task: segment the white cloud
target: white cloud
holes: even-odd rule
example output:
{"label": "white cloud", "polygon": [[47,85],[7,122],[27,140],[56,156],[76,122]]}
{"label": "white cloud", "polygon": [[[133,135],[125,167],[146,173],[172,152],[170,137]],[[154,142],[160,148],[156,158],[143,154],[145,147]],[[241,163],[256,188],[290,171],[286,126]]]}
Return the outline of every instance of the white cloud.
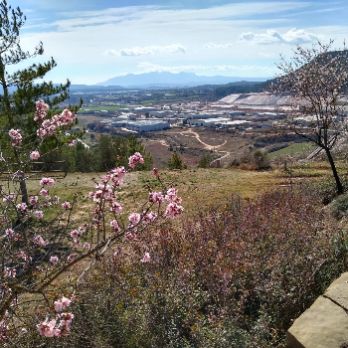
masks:
{"label": "white cloud", "polygon": [[[98,82],[117,75],[141,72],[145,69],[161,69],[165,71],[190,71],[206,75],[225,74],[243,76],[268,76],[272,74],[274,64],[280,53],[284,55],[291,52],[292,46],[288,43],[298,43],[314,39],[317,33],[324,42],[331,37],[337,40],[343,40],[347,33],[347,26],[326,26],[309,28],[307,23],[306,30],[290,29],[295,26],[302,28],[305,24],[294,17],[298,10],[312,9],[308,2],[298,1],[270,2],[266,1],[252,2],[236,2],[231,4],[200,9],[140,6],[64,13],[58,21],[47,23],[27,22],[33,26],[22,37],[22,42],[28,50],[42,40],[45,47],[44,60],[52,56],[58,61],[58,68],[54,70],[52,77],[55,81],[61,81],[67,76],[75,83],[89,83]],[[263,44],[256,48],[250,42]],[[274,30],[265,31],[261,28],[269,28]],[[294,15],[289,17],[288,10]],[[143,64],[143,60],[150,61]]]}
{"label": "white cloud", "polygon": [[208,8],[194,9],[176,9],[164,6],[132,6],[116,8],[110,8],[101,10],[76,12],[66,13],[67,18],[59,20],[54,23],[59,30],[65,31],[80,27],[84,27],[107,24],[130,22],[136,21],[150,24],[181,23],[201,21],[215,21],[244,20],[250,16],[259,15],[264,15],[276,13],[281,13],[290,10],[307,8],[311,3],[308,1],[286,1],[282,2],[278,1],[269,2],[268,0],[263,2],[250,2],[244,3],[240,2],[218,6],[212,6]]}
{"label": "white cloud", "polygon": [[107,55],[118,57],[120,56],[129,57],[134,57],[150,55],[169,54],[186,53],[186,49],[183,45],[177,44],[172,44],[168,45],[159,46],[161,45],[143,46],[139,46],[128,48],[123,48],[119,50],[115,50],[113,49],[105,51]]}
{"label": "white cloud", "polygon": [[250,32],[242,33],[239,40],[244,41],[251,42],[264,45],[271,44],[276,44],[281,43],[293,45],[299,45],[312,42],[318,40],[318,36],[315,35],[302,29],[293,28],[283,33],[283,34],[278,31],[274,30],[270,30],[270,29],[265,32],[261,33],[256,33]]}
{"label": "white cloud", "polygon": [[210,49],[224,49],[231,48],[235,47],[235,44],[231,43],[219,43],[209,42],[211,43],[207,43],[204,47]]}

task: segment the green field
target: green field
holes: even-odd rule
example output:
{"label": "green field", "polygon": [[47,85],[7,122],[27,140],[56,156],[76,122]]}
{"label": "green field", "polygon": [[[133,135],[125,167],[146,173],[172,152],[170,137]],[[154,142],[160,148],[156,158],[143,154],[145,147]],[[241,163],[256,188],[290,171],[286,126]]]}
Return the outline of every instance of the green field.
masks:
{"label": "green field", "polygon": [[269,158],[273,160],[288,156],[295,157],[304,157],[307,155],[316,148],[314,144],[307,142],[304,142],[300,143],[295,143],[288,146],[279,150],[269,153]]}

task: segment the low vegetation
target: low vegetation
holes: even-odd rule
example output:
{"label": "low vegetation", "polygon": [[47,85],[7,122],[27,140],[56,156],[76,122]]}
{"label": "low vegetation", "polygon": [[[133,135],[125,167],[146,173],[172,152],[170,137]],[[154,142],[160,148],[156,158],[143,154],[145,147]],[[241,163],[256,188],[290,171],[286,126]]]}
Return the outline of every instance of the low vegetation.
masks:
{"label": "low vegetation", "polygon": [[[271,161],[268,153],[252,146],[244,139],[229,136],[221,142],[220,132],[199,134],[191,129],[178,132],[170,130],[171,141],[157,140],[162,152],[169,153],[168,170],[153,168],[151,155],[137,137],[99,136],[92,147],[81,139],[82,131],[77,129],[75,112],[78,108],[59,110],[68,93],[69,84],[36,83],[57,64],[52,60],[10,74],[7,67],[44,53],[41,43],[32,54],[21,49],[19,33],[26,19],[20,8],[13,9],[5,0],[0,0],[2,40],[0,44],[0,83],[2,90],[0,101],[0,175],[3,182],[0,186],[0,344],[6,348],[44,347],[51,348],[83,347],[164,348],[285,348],[286,331],[292,323],[341,272],[347,271],[348,243],[347,227],[348,207],[346,165],[333,157],[333,145],[341,134],[343,124],[338,122],[344,110],[337,101],[348,80],[348,75],[343,68],[347,55],[330,59],[329,46],[318,45],[326,66],[321,66],[317,51],[298,49],[299,60],[283,66],[285,83],[294,97],[317,98],[302,106],[304,114],[315,115],[314,123],[302,135],[323,149],[329,163],[284,163],[284,168]],[[213,98],[241,87],[247,91],[262,88],[256,83],[218,87],[206,86],[203,91],[192,89],[198,99],[203,95]],[[51,162],[65,164],[61,171],[71,172],[62,181],[49,176]],[[152,95],[146,97],[147,103],[162,98],[189,98],[188,90],[178,91],[174,96]],[[299,151],[304,152],[307,144],[299,144],[279,151],[273,158]],[[232,149],[238,149],[231,168],[208,168],[213,160],[222,167],[220,160],[232,161]],[[107,112],[122,106],[104,106]],[[187,164],[184,154],[195,160]],[[30,180],[34,174],[40,176],[39,181]],[[326,99],[326,111],[321,106]],[[194,151],[186,151],[194,144]]]}
{"label": "low vegetation", "polygon": [[[115,248],[114,254],[104,259],[82,285],[74,309],[76,320],[70,336],[54,342],[45,341],[48,347],[236,347],[285,347],[284,334],[294,318],[302,313],[336,276],[346,268],[346,236],[340,229],[335,219],[328,216],[319,203],[314,203],[313,195],[295,189],[266,193],[251,201],[247,201],[235,196],[224,210],[208,210],[182,219],[180,223],[157,225],[137,240]],[[143,245],[152,256],[151,262],[139,263],[144,251]],[[36,345],[44,343],[32,337]]]}

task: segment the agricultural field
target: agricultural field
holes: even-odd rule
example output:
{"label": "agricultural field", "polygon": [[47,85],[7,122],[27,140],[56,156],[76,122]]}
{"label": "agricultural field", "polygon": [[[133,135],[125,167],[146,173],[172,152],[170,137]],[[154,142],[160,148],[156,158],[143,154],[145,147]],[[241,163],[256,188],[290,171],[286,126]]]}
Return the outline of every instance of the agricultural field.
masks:
{"label": "agricultural field", "polygon": [[274,160],[290,156],[293,157],[303,157],[307,155],[317,147],[311,143],[307,142],[304,142],[300,143],[295,143],[276,151],[269,153],[269,155],[270,159]]}

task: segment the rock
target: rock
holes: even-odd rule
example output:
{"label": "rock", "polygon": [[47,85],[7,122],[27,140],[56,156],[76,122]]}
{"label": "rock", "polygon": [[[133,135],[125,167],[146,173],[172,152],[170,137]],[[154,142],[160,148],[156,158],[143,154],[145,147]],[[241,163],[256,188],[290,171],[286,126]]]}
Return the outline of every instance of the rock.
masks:
{"label": "rock", "polygon": [[323,296],[321,296],[296,320],[288,331],[287,338],[287,343],[289,348],[340,348],[343,344],[348,342],[348,311],[344,310],[348,307],[348,273],[344,273],[343,275],[332,283]]}
{"label": "rock", "polygon": [[340,278],[336,279],[330,286],[325,293],[325,297],[326,296],[332,299],[337,302],[342,306],[348,309],[348,272],[341,274]]}

